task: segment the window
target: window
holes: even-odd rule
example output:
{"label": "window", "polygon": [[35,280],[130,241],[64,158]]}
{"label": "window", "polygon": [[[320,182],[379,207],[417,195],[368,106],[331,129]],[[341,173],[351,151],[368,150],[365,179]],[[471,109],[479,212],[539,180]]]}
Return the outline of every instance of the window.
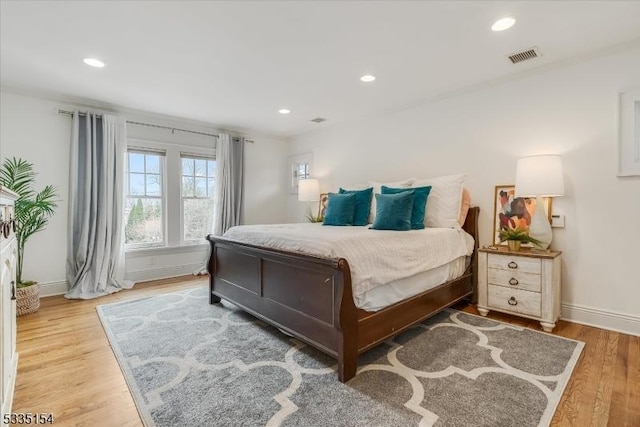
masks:
{"label": "window", "polygon": [[303,164],[299,164],[298,166],[298,170],[297,177],[298,175],[298,180],[301,180],[308,179],[310,174],[309,170],[309,166],[308,162]]}
{"label": "window", "polygon": [[297,155],[289,156],[288,161],[288,192],[294,194],[298,193],[298,181],[310,178],[311,174],[312,153],[306,153]]}
{"label": "window", "polygon": [[125,220],[125,245],[130,248],[135,247],[154,246],[164,244],[164,185],[163,174],[165,153],[130,150],[127,154]]}
{"label": "window", "polygon": [[166,142],[129,138],[125,176],[126,201],[125,206],[125,251],[137,252],[137,256],[148,256],[152,253],[161,254],[174,252],[169,248],[178,248],[184,246],[194,246],[183,251],[199,250],[209,246],[204,237],[212,232],[216,171],[215,148],[204,144],[189,144],[181,141]]}
{"label": "window", "polygon": [[192,156],[181,154],[182,168],[181,178],[182,182],[182,238],[184,242],[200,241],[207,235],[211,233],[213,224],[215,183],[216,171],[216,161],[210,158]]}

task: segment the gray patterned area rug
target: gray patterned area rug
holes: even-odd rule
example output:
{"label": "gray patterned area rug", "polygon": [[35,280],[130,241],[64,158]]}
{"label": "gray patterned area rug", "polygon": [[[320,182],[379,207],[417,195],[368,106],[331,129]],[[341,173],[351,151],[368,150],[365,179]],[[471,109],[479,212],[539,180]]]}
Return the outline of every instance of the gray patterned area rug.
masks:
{"label": "gray patterned area rug", "polygon": [[152,426],[516,426],[537,426],[549,424],[583,347],[583,343],[451,310],[445,311],[360,356],[358,375],[346,384],[339,383],[335,369],[335,360],[259,321],[229,304],[209,306],[206,286],[190,290],[99,306],[97,310],[145,425]]}

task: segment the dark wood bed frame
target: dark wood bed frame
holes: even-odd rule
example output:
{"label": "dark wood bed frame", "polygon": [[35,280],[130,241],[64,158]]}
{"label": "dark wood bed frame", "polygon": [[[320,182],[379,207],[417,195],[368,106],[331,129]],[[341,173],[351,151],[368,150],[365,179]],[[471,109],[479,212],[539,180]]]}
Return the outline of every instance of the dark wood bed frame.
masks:
{"label": "dark wood bed frame", "polygon": [[356,375],[358,355],[402,331],[465,298],[474,296],[477,285],[478,207],[471,207],[463,228],[475,238],[475,246],[470,265],[461,277],[375,312],[369,312],[356,308],[353,300],[349,262],[343,258],[327,259],[235,242],[212,236],[207,236],[212,248],[208,265],[210,277],[210,304],[218,303],[222,298],[238,306],[247,312],[296,337],[338,360],[338,377],[344,383]]}

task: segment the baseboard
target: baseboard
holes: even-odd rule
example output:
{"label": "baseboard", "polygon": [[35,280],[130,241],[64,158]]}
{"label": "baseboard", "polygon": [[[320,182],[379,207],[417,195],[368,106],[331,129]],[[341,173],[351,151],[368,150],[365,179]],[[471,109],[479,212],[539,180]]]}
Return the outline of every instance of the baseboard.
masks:
{"label": "baseboard", "polygon": [[[125,279],[137,282],[141,282],[188,275],[201,268],[202,263],[194,263],[185,265],[148,269],[130,272],[126,273]],[[68,282],[64,280],[54,282],[40,283],[40,297],[47,297],[66,294],[69,288]]]}
{"label": "baseboard", "polygon": [[40,297],[46,297],[66,294],[70,286],[66,280],[62,281],[51,282],[45,283],[40,283]]}
{"label": "baseboard", "polygon": [[162,279],[187,275],[192,273],[198,270],[202,267],[202,263],[191,263],[193,264],[179,265],[180,266],[163,267],[134,271],[126,273],[125,279],[130,280],[135,282],[139,282]]}
{"label": "baseboard", "polygon": [[613,312],[584,306],[562,303],[562,319],[571,322],[600,328],[633,335],[640,336],[640,316]]}

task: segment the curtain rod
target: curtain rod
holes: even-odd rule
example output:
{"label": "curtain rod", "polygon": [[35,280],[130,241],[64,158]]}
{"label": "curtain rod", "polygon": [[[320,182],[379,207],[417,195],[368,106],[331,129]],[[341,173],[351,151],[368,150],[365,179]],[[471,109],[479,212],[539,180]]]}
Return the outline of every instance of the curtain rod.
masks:
{"label": "curtain rod", "polygon": [[[185,129],[177,128],[166,126],[127,120],[127,124],[133,124],[143,126],[165,129],[171,130],[173,134],[176,131],[187,133],[197,134],[206,136],[210,136],[215,138],[219,138],[219,135],[217,134],[210,133]],[[74,112],[60,109],[58,109],[58,114],[65,114],[73,116]],[[254,143],[254,141],[245,139],[245,142]],[[231,139],[237,139],[236,137]]]}

